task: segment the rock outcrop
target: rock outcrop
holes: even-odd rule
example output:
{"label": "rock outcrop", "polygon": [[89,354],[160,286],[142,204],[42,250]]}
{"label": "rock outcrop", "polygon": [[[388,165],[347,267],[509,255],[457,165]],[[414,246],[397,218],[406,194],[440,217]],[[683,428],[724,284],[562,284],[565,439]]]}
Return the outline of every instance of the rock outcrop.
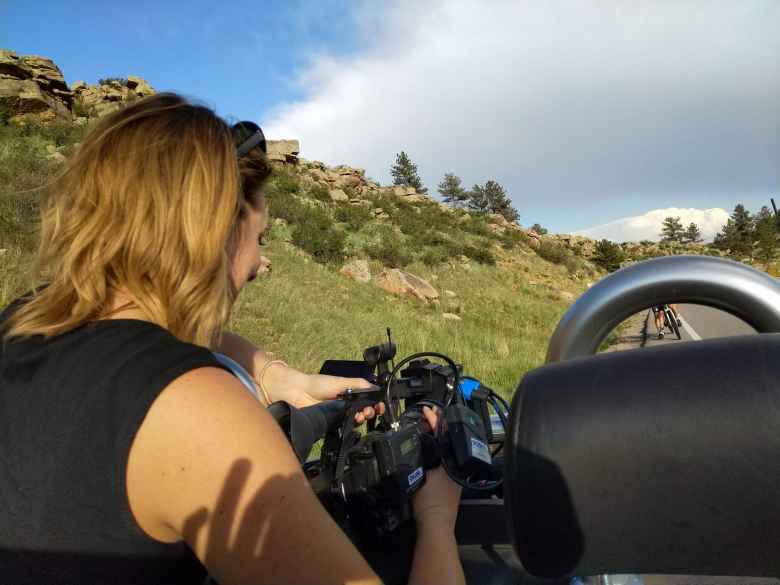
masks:
{"label": "rock outcrop", "polygon": [[157,93],[142,77],[129,76],[125,79],[106,80],[96,85],[89,85],[79,80],[69,88],[60,69],[51,59],[32,55],[19,56],[11,50],[0,50],[0,107],[3,111],[3,116],[13,123],[24,123],[32,119],[46,123],[58,120],[75,120],[82,124],[88,118],[101,116],[121,108],[124,104]]}
{"label": "rock outcrop", "polygon": [[78,81],[73,84],[72,91],[74,95],[75,113],[78,117],[99,117],[120,109],[125,104],[157,93],[144,79],[136,76],[128,76],[127,79],[118,79],[108,80],[95,85],[90,85],[82,81]]}
{"label": "rock outcrop", "polygon": [[298,157],[300,150],[300,145],[298,140],[267,140],[267,154],[270,161],[294,164],[298,162]]}
{"label": "rock outcrop", "polygon": [[38,56],[18,56],[15,52],[8,50],[0,50],[0,107],[5,111],[4,115],[12,122],[22,123],[28,119],[33,118],[46,122],[61,119],[70,120],[74,93],[67,86],[61,71],[52,60]]}

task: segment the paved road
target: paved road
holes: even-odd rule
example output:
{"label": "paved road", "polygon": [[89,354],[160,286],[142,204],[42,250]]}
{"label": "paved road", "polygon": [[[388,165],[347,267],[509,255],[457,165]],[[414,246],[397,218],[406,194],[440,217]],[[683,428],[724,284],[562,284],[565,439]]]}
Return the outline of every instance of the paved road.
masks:
{"label": "paved road", "polygon": [[[703,339],[740,335],[755,333],[754,329],[739,319],[723,311],[699,305],[680,304],[679,308],[683,324],[681,329],[682,341],[693,341]],[[647,326],[647,346],[665,345],[679,342],[674,335],[669,333],[667,328],[663,341],[657,339],[656,330],[652,314],[650,314]]]}

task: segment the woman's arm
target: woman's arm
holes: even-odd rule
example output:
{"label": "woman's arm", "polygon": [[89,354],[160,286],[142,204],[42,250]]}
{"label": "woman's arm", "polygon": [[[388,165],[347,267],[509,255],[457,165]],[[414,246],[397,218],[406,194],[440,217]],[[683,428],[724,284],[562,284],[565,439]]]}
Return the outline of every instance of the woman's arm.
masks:
{"label": "woman's arm", "polygon": [[[131,509],[141,528],[158,541],[172,542],[184,539],[220,585],[287,584],[380,584],[377,576],[319,502],[310,487],[286,439],[269,414],[241,386],[235,378],[221,369],[204,368],[186,373],[167,387],[152,405],[134,440],[127,466],[127,492]],[[410,582],[417,584],[464,583],[453,532],[460,490],[440,469],[432,472],[423,488],[415,495],[414,506],[419,532]]]}
{"label": "woman's arm", "polygon": [[[267,402],[283,400],[298,408],[312,405],[324,400],[334,399],[347,388],[368,388],[372,384],[361,378],[349,378],[316,374],[310,375],[288,366],[246,339],[234,333],[224,332],[220,351],[237,362],[248,371],[260,388],[261,394],[267,394]],[[379,404],[377,409],[368,407],[360,414],[356,415],[356,420],[359,424],[379,413],[383,413],[383,406]]]}
{"label": "woman's arm", "polygon": [[264,408],[253,399],[234,377],[220,369],[204,368],[184,374],[165,389],[151,407],[133,443],[127,468],[127,489],[131,508],[141,527],[155,539],[167,541],[185,540],[208,570],[223,585],[330,583],[379,584],[379,579],[317,500],[282,432]]}

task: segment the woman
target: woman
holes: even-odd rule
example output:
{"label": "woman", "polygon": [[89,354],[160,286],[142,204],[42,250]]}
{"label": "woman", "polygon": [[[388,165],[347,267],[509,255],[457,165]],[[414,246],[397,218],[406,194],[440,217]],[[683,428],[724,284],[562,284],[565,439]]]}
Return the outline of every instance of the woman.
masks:
{"label": "woman", "polygon": [[[236,295],[257,269],[257,243],[267,221],[259,188],[242,189],[231,130],[207,108],[191,105],[174,94],[161,94],[136,103],[99,121],[43,203],[39,262],[46,283],[3,313],[0,361],[0,576],[8,583],[197,583],[205,567],[222,585],[260,583],[378,583],[378,578],[315,498],[285,438],[264,408],[214,358],[209,349],[221,349],[249,367],[272,399],[287,398],[299,404],[332,396],[351,381],[306,376],[269,359],[245,340],[221,333]],[[460,490],[439,470],[433,471],[413,502],[418,531],[412,583],[462,583],[453,530]]]}

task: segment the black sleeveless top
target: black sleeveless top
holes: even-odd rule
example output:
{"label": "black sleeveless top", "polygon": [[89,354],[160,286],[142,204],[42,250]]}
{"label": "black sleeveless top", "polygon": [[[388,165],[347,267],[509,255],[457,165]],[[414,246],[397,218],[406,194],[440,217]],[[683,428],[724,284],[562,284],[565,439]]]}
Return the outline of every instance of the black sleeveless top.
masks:
{"label": "black sleeveless top", "polygon": [[126,493],[126,464],[133,439],[153,401],[169,383],[189,370],[201,367],[222,367],[207,349],[179,341],[165,329],[141,320],[98,321],[49,340],[37,337],[0,343],[0,583],[69,584],[200,584],[206,572],[185,543],[165,544],[148,537],[133,519]]}

